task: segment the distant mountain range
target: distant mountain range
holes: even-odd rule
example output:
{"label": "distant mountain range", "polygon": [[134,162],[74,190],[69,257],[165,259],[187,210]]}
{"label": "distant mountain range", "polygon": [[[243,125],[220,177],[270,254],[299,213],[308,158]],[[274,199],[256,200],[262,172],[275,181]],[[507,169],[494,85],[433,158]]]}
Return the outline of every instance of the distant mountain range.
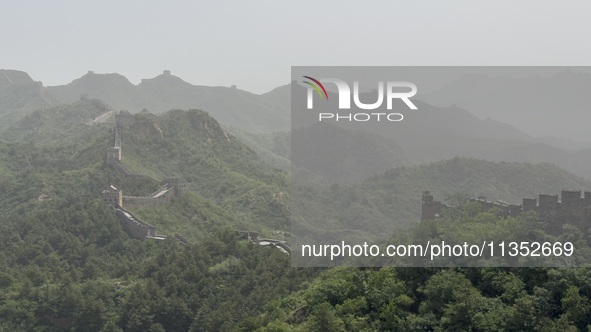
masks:
{"label": "distant mountain range", "polygon": [[41,83],[33,81],[28,74],[20,71],[12,70],[0,70],[0,130],[6,128],[19,119],[37,109],[49,107],[58,103],[52,96],[47,93],[47,89],[43,87]]}
{"label": "distant mountain range", "polygon": [[[389,126],[344,126],[330,128],[312,127],[305,134],[313,151],[304,160],[296,156],[294,168],[310,172],[309,177],[329,182],[356,181],[393,167],[426,163],[461,156],[497,161],[526,162],[550,162],[591,180],[591,146],[566,139],[552,139],[553,132],[549,131],[541,138],[531,136],[511,125],[494,120],[484,115],[511,116],[518,122],[522,121],[524,128],[548,125],[552,122],[573,121],[573,130],[582,131],[587,124],[586,118],[589,113],[580,109],[583,105],[579,99],[565,97],[568,92],[584,95],[579,89],[584,89],[591,83],[591,75],[565,72],[542,79],[493,78],[475,74],[462,77],[423,97],[423,101],[415,100],[420,109],[400,123]],[[112,111],[126,109],[133,113],[147,111],[159,115],[171,109],[203,109],[252,148],[264,159],[277,167],[288,169],[291,157],[290,144],[291,117],[290,112],[291,85],[281,86],[267,93],[258,95],[231,87],[209,87],[192,85],[166,71],[158,76],[135,85],[120,74],[98,74],[90,72],[66,85],[45,88],[24,72],[0,69],[0,138],[6,140],[51,141],[56,130],[74,135],[77,127],[108,121]],[[548,92],[535,99],[518,89],[529,80],[539,80],[540,90]],[[554,119],[535,115],[536,110],[524,106],[526,102],[535,104],[543,115],[562,105],[561,112],[564,116]],[[330,141],[346,141],[357,142],[348,149],[334,150],[332,154],[325,152]],[[522,112],[504,107],[497,94],[506,94],[515,99],[515,107],[523,108]],[[556,90],[562,103],[551,94]],[[572,120],[578,114],[582,121]],[[335,165],[335,154],[341,162]],[[469,88],[472,93],[459,93]],[[502,86],[501,90],[492,87]]]}
{"label": "distant mountain range", "polygon": [[114,120],[114,111],[101,101],[96,99],[85,99],[69,104],[64,104],[34,111],[28,115],[18,120],[11,126],[5,130],[0,132],[0,139],[17,142],[36,143],[49,143],[61,141],[69,141],[87,138],[91,132],[104,129],[93,126],[107,121],[111,127]]}
{"label": "distant mountain range", "polygon": [[458,193],[464,193],[474,197],[482,195],[494,201],[499,200],[520,205],[523,197],[536,197],[540,193],[557,194],[561,189],[578,190],[585,190],[591,186],[591,182],[582,179],[552,164],[497,163],[469,158],[454,158],[420,166],[395,168],[359,182],[342,185],[325,186],[303,185],[295,188],[293,216],[297,221],[298,234],[315,234],[315,238],[325,237],[325,241],[340,241],[344,239],[366,239],[378,238],[420,221],[421,201],[419,195],[421,190],[429,190],[436,194],[438,200],[444,201],[448,197]]}
{"label": "distant mountain range", "polygon": [[196,86],[186,82],[166,70],[163,74],[151,79],[143,79],[139,85],[133,85],[125,77],[118,74],[97,74],[90,72],[66,85],[47,88],[48,92],[61,102],[72,102],[79,99],[81,95],[102,100],[115,109],[124,109],[134,113],[146,110],[155,114],[163,113],[171,109],[201,109],[207,111],[226,126],[237,127],[258,132],[280,131],[289,129],[289,104],[283,104],[281,98],[276,98],[278,93],[271,92],[263,95],[258,95],[231,87],[218,87]]}
{"label": "distant mountain range", "polygon": [[[373,143],[366,142],[361,150],[373,151],[373,158],[361,158],[362,152],[357,150],[358,163],[356,170],[364,169],[366,177],[376,173],[368,172],[375,168],[376,160],[383,161],[394,156],[378,157],[374,154],[392,154],[391,150],[378,145],[397,146],[398,163],[389,163],[394,167],[402,165],[415,165],[449,159],[457,156],[475,158],[493,161],[524,162],[538,163],[543,162],[553,163],[587,179],[591,179],[591,169],[586,166],[590,163],[591,149],[585,148],[576,150],[561,148],[567,140],[554,140],[547,137],[540,139],[531,136],[508,124],[489,119],[481,119],[472,114],[469,110],[456,105],[446,106],[435,106],[415,99],[418,110],[407,113],[403,122],[385,124],[371,121],[360,123],[338,122],[339,127],[346,130],[365,133],[374,137]],[[345,155],[326,160],[335,155],[327,152],[339,148],[334,144],[323,152],[320,147],[328,141],[344,143],[345,139],[336,140],[335,130],[321,133],[292,136],[292,146],[303,146],[303,153],[295,153],[293,162],[296,167],[301,163],[307,164],[307,160],[300,160],[298,156],[307,155],[313,156],[317,164],[335,165],[336,169],[344,166]],[[334,169],[320,176],[334,181]],[[313,145],[307,139],[312,136],[316,137]],[[352,177],[349,181],[355,181],[360,179]]]}
{"label": "distant mountain range", "polygon": [[581,144],[576,145],[577,141],[590,142],[591,138],[589,134],[588,125],[591,121],[591,113],[588,108],[591,103],[591,74],[584,72],[580,72],[575,67],[547,76],[539,76],[535,75],[518,78],[497,75],[493,77],[482,74],[467,74],[449,83],[437,90],[422,96],[422,100],[434,105],[445,106],[455,105],[467,109],[473,114],[481,118],[493,118],[507,122],[534,136],[543,137],[550,136],[566,138],[569,140],[552,140],[552,144],[556,144],[560,147],[571,147],[582,148]]}
{"label": "distant mountain range", "polygon": [[66,85],[44,88],[40,82],[35,82],[27,73],[11,70],[0,70],[0,119],[4,128],[35,110],[77,101],[81,99],[99,99],[115,110],[126,110],[135,113],[145,110],[158,115],[172,109],[199,109],[206,110],[226,126],[236,127],[255,132],[289,131],[289,87],[282,87],[265,94],[259,95],[232,87],[216,87],[196,86],[186,82],[167,71],[155,78],[142,80],[137,86],[120,74],[97,74],[90,72]]}

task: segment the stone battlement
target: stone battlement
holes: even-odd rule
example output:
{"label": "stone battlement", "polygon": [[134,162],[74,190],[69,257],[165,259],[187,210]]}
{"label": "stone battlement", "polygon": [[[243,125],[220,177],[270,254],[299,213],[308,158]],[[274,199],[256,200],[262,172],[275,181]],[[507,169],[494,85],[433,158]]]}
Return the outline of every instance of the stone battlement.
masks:
{"label": "stone battlement", "polygon": [[291,254],[291,250],[286,241],[282,240],[266,238],[261,238],[259,232],[250,231],[236,230],[237,233],[241,236],[245,236],[248,241],[254,244],[265,246],[273,246],[279,249],[283,252],[287,254]]}
{"label": "stone battlement", "polygon": [[122,199],[124,206],[141,207],[154,206],[158,206],[164,203],[168,203],[173,197],[177,196],[178,191],[176,191],[174,186],[168,183],[166,183],[155,192],[148,196],[123,196]]}
{"label": "stone battlement", "polygon": [[108,190],[104,190],[102,193],[104,203],[107,204],[116,210],[116,214],[122,223],[127,232],[133,237],[140,239],[150,238],[157,239],[164,239],[165,237],[158,235],[156,227],[148,224],[143,221],[131,212],[123,208],[123,198],[122,191],[111,185]]}
{"label": "stone battlement", "polygon": [[[469,201],[479,203],[482,209],[485,210],[496,208],[507,217],[510,216],[516,216],[523,212],[533,211],[539,214],[541,221],[548,224],[548,232],[552,234],[556,234],[560,232],[563,224],[571,224],[582,229],[587,229],[591,224],[591,192],[571,191],[562,190],[559,201],[559,195],[540,194],[537,198],[523,198],[521,205],[511,204],[500,201],[487,201],[485,197],[470,198]],[[422,192],[422,206],[421,221],[439,219],[448,207],[439,201],[435,201],[429,191]]]}
{"label": "stone battlement", "polygon": [[128,210],[124,209],[124,206],[138,208],[138,207],[155,206],[170,202],[172,198],[181,194],[180,186],[183,181],[176,179],[170,179],[171,182],[167,182],[151,195],[142,197],[128,196],[124,196],[121,190],[113,186],[102,192],[103,203],[110,205],[115,208],[119,217],[128,233],[134,237],[141,239],[148,238],[162,239],[164,237],[156,235],[156,227],[150,225],[144,222]]}
{"label": "stone battlement", "polygon": [[144,222],[128,210],[118,207],[116,209],[116,213],[123,225],[127,232],[133,237],[140,239],[150,238],[153,239],[165,239],[166,237],[157,234],[157,228]]}
{"label": "stone battlement", "polygon": [[[141,208],[139,207],[156,206],[170,202],[171,199],[180,195],[186,184],[184,180],[177,178],[171,178],[164,181],[162,186],[149,196],[124,196],[121,190],[111,185],[109,189],[102,192],[102,196],[104,203],[113,207],[127,232],[132,236],[139,239],[143,239],[148,238],[161,240],[167,237],[158,235],[156,227],[148,224],[144,222],[124,207]],[[126,111],[121,111],[115,115],[116,122],[115,127],[115,135],[113,147],[109,148],[107,152],[106,163],[113,166],[121,171],[128,176],[136,176],[121,162],[122,154],[122,142],[123,130],[127,129],[135,123],[135,117],[130,113]],[[185,239],[181,240],[180,238],[175,236],[174,239],[184,244],[190,243]]]}

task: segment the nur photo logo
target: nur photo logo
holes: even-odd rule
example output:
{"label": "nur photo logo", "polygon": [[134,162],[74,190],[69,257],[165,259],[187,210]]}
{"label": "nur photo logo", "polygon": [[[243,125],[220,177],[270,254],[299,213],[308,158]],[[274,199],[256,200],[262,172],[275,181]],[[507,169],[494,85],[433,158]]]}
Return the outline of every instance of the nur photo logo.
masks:
{"label": "nur photo logo", "polygon": [[[386,110],[392,110],[395,99],[401,100],[410,110],[416,110],[419,108],[409,99],[417,94],[417,87],[414,83],[399,81],[377,81],[377,100],[372,103],[365,103],[361,101],[360,94],[360,86],[358,81],[353,81],[353,90],[352,92],[349,84],[342,79],[328,78],[317,79],[310,76],[301,76],[307,80],[301,81],[307,85],[307,99],[306,101],[307,109],[314,109],[314,94],[320,100],[329,101],[329,95],[323,83],[333,84],[337,87],[338,101],[338,110],[349,110],[352,108],[351,103],[351,98],[355,107],[361,110],[375,110],[382,107],[386,99]],[[330,119],[337,121],[339,120],[365,122],[370,120],[381,121],[384,119],[394,122],[402,121],[404,117],[401,113],[356,113],[342,114],[335,112],[323,112],[319,114],[319,122]],[[328,107],[325,105],[323,111]]]}

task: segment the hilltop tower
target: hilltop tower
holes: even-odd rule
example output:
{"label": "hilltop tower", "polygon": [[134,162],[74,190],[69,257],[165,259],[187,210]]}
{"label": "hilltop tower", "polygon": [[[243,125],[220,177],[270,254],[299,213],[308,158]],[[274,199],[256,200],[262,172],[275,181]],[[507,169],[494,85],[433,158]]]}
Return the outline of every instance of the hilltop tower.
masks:
{"label": "hilltop tower", "polygon": [[423,191],[422,196],[422,204],[421,219],[422,221],[429,220],[434,220],[439,218],[441,213],[444,206],[440,201],[434,201],[433,195],[428,191]]}
{"label": "hilltop tower", "polygon": [[123,198],[122,191],[111,185],[109,189],[108,190],[104,190],[102,193],[103,203],[111,205],[117,207],[122,207],[123,205]]}

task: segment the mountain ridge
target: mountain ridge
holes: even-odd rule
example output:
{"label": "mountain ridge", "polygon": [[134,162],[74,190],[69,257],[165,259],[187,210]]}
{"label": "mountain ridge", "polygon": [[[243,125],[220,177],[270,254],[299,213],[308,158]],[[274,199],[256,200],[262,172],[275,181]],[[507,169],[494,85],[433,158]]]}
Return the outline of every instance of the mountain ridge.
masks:
{"label": "mountain ridge", "polygon": [[73,102],[81,95],[102,100],[115,109],[124,109],[135,113],[146,110],[156,114],[163,113],[171,109],[202,109],[208,111],[226,126],[234,126],[253,131],[262,132],[283,131],[289,129],[288,113],[289,105],[282,105],[269,98],[232,87],[211,87],[191,84],[172,74],[168,70],[153,78],[142,80],[140,84],[134,85],[123,76],[118,74],[97,74],[90,72],[66,85],[46,88],[62,102]]}

